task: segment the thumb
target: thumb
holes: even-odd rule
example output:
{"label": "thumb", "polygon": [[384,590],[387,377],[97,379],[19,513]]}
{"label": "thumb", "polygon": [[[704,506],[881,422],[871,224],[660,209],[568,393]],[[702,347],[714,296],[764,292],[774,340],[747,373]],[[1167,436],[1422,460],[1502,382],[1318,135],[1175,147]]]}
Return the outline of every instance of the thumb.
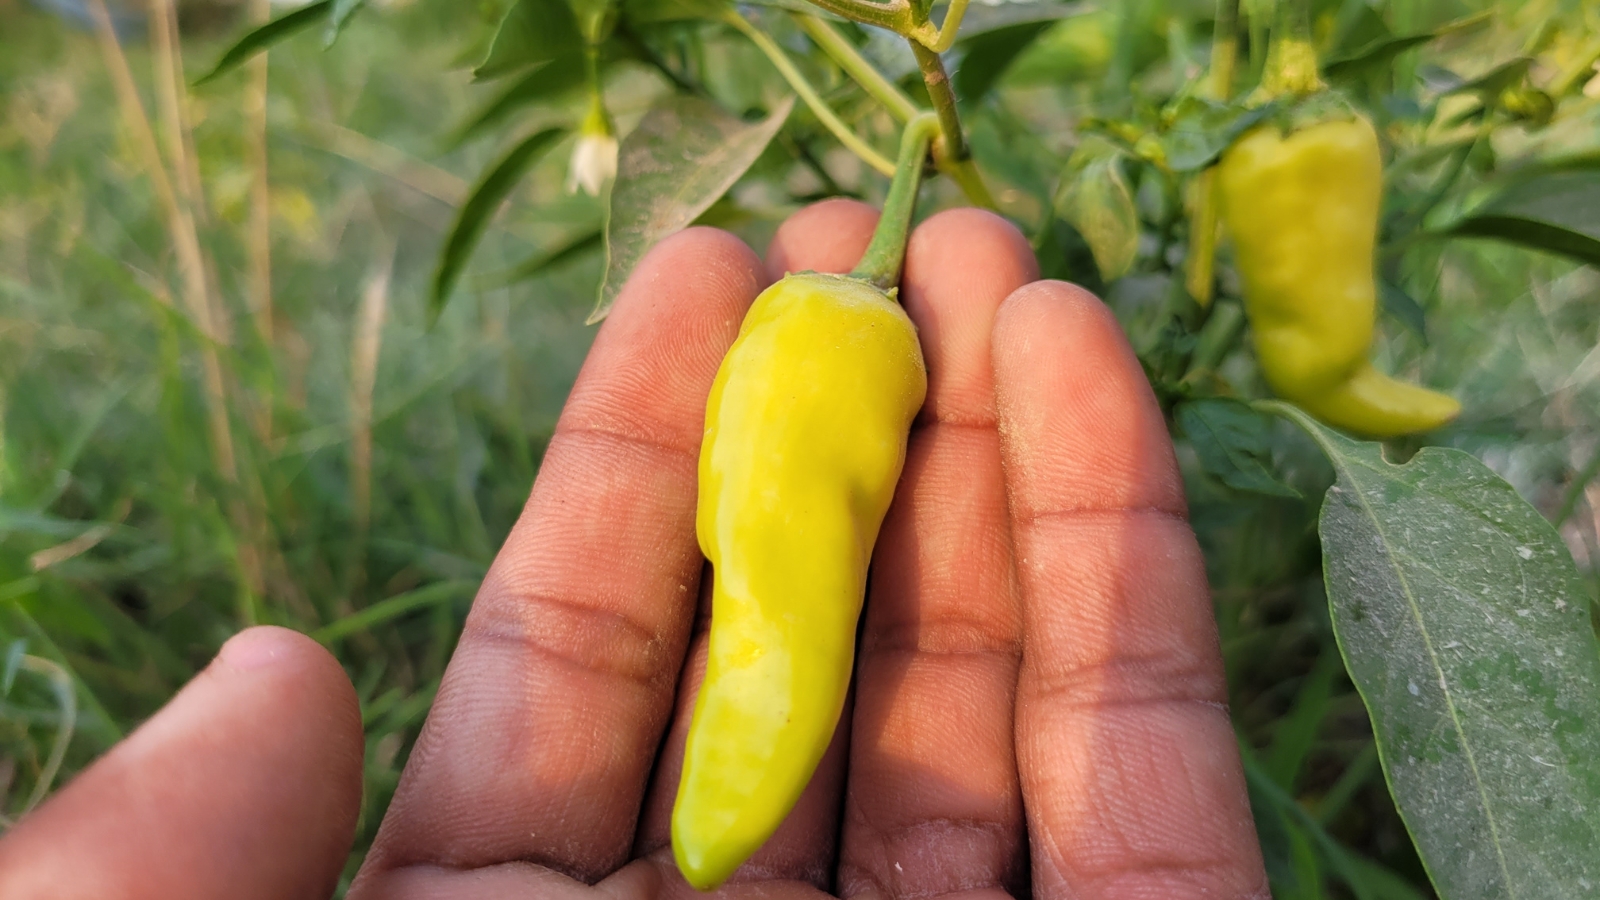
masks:
{"label": "thumb", "polygon": [[364,742],[358,704],[349,680],[332,656],[309,638],[287,629],[263,627],[246,630],[226,643],[215,660],[156,715],[0,840],[0,896],[11,900],[101,898],[181,900],[222,897],[238,900],[323,900],[331,895],[350,847],[360,803]]}

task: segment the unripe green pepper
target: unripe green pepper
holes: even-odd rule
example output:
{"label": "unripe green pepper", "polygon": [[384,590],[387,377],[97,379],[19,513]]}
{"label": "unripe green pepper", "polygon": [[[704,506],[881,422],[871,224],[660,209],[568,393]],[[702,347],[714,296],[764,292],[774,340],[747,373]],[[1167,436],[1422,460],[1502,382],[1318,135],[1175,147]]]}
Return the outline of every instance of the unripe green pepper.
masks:
{"label": "unripe green pepper", "polygon": [[909,428],[926,395],[926,376],[916,328],[894,297],[916,185],[937,120],[925,115],[908,124],[898,170],[874,241],[853,275],[791,274],[754,300],[711,388],[699,465],[698,540],[714,571],[707,671],[694,708],[672,820],[673,855],[687,882],[703,891],[718,886],[771,836],[798,800],[832,738],[849,688],[856,633],[872,550],[901,472]]}

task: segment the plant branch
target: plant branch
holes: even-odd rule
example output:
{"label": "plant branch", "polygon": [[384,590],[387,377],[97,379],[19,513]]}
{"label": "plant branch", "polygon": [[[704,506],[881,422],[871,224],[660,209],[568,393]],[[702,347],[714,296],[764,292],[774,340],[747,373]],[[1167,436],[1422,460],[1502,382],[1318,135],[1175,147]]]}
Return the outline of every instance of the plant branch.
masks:
{"label": "plant branch", "polygon": [[914,27],[907,36],[936,53],[948,51],[954,43],[968,5],[969,0],[951,0],[942,26],[936,29],[930,21],[925,21]]}
{"label": "plant branch", "polygon": [[914,40],[908,40],[921,70],[941,128],[941,135],[932,148],[938,169],[957,182],[971,203],[992,210],[998,207],[971,159],[956,105],[956,100],[940,55]]}
{"label": "plant branch", "polygon": [[917,104],[871,64],[852,43],[828,22],[814,15],[794,13],[795,20],[813,41],[819,47],[872,97],[884,105],[893,116],[903,122],[908,122],[923,111]]}
{"label": "plant branch", "polygon": [[766,55],[785,79],[822,123],[837,139],[866,163],[883,174],[893,176],[895,169],[894,164],[851,130],[823,101],[814,88],[783,51],[772,39],[737,12],[729,8],[724,20],[744,34]]}
{"label": "plant branch", "polygon": [[[1215,188],[1215,167],[1208,167],[1197,176],[1191,188],[1191,216],[1185,260],[1185,286],[1190,296],[1203,308],[1209,306],[1214,294],[1214,270],[1218,225],[1218,209]],[[1218,0],[1208,72],[1202,91],[1209,99],[1224,102],[1231,97],[1237,59],[1239,0]]]}
{"label": "plant branch", "polygon": [[907,34],[913,26],[911,4],[906,0],[894,0],[888,3],[876,3],[865,0],[810,0],[814,5],[826,11],[850,20],[891,30],[901,34]]}

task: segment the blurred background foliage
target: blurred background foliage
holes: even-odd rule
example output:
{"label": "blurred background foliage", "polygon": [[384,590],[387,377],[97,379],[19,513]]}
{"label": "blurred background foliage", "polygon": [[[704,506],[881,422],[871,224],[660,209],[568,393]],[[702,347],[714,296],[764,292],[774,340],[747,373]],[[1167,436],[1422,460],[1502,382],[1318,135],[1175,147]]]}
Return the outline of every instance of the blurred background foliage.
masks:
{"label": "blurred background foliage", "polygon": [[[275,45],[266,81],[250,69],[186,90],[263,8],[182,1],[174,28],[141,4],[111,5],[131,79],[119,81],[117,53],[96,38],[88,5],[0,0],[0,651],[0,812],[14,817],[150,715],[240,627],[271,622],[310,632],[335,650],[359,691],[367,733],[366,800],[350,874],[371,838],[434,693],[475,587],[524,502],[556,415],[594,332],[584,325],[602,269],[600,200],[565,190],[570,134],[501,203],[436,324],[428,320],[439,248],[478,176],[519,139],[549,125],[571,128],[586,110],[581,80],[550,78],[535,89],[473,79],[508,2],[376,1],[327,53],[320,27]],[[1377,118],[1391,154],[1379,365],[1460,397],[1464,416],[1426,441],[1475,453],[1557,524],[1593,593],[1600,582],[1600,276],[1570,258],[1481,239],[1435,237],[1488,189],[1545,169],[1585,172],[1600,164],[1600,9],[1580,1],[1328,0],[1314,18],[1325,61],[1346,61],[1338,83]],[[1202,380],[1220,379],[1247,396],[1265,393],[1246,345],[1230,344],[1201,373],[1185,369],[1195,337],[1175,324],[1170,299],[1182,274],[1183,204],[1170,178],[1139,151],[1139,130],[1205,68],[1213,10],[1209,0],[1103,0],[1050,7],[973,6],[963,41],[947,56],[976,157],[1001,207],[1034,241],[1045,275],[1087,283],[1118,312],[1169,410]],[[1180,428],[1175,433],[1214,593],[1239,737],[1252,756],[1254,800],[1276,891],[1283,897],[1432,896],[1379,771],[1365,711],[1334,650],[1321,576],[1315,514],[1333,472],[1310,441],[1281,421],[1263,441],[1274,473],[1300,496],[1241,491],[1208,472]],[[605,65],[607,101],[623,135],[677,80],[752,118],[790,92],[763,55],[727,25],[675,19]],[[880,199],[887,181],[837,145],[811,113],[802,107],[732,192],[701,217],[763,248],[783,216],[824,195]],[[1110,278],[1060,200],[1068,158],[1089,133],[1127,147],[1119,173],[1137,220],[1122,270]],[[898,124],[815,49],[778,6],[744,10],[776,38],[849,125],[879,148],[893,147]],[[863,53],[915,96],[922,83],[905,45],[846,28]],[[1488,92],[1459,89],[1509,61],[1521,67]],[[926,211],[964,201],[943,178],[924,200]],[[1434,40],[1392,41],[1467,20]],[[1260,67],[1260,42],[1246,44],[1243,68]],[[127,114],[131,86],[151,125]],[[164,198],[151,148],[171,175]],[[1220,297],[1239,296],[1224,264]]]}

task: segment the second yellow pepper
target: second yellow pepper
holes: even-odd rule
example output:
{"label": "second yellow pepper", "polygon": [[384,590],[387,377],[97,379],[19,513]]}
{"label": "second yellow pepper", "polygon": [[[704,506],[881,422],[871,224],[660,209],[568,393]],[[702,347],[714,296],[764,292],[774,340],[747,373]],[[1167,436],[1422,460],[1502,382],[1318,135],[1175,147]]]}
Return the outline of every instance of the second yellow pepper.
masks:
{"label": "second yellow pepper", "polygon": [[1247,133],[1225,152],[1219,165],[1217,186],[1223,223],[1232,240],[1261,369],[1272,390],[1328,424],[1380,438],[1433,429],[1455,418],[1461,407],[1453,398],[1379,373],[1368,358],[1377,313],[1373,258],[1382,188],[1382,165],[1377,136],[1369,120],[1355,115],[1315,123],[1285,135],[1272,123]]}

